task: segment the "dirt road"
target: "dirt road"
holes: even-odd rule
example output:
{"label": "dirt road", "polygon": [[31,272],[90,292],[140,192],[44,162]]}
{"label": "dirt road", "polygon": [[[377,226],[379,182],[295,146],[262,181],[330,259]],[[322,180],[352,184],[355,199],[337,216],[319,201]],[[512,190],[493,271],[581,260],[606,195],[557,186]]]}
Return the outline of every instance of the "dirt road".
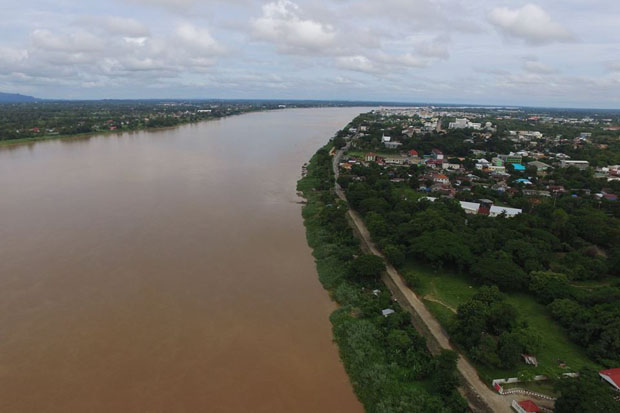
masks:
{"label": "dirt road", "polygon": [[[387,264],[384,280],[398,299],[401,305],[412,313],[414,325],[427,339],[430,351],[436,353],[442,349],[454,350],[451,345],[447,334],[425,306],[421,300],[405,283],[402,277],[392,265]],[[480,379],[476,370],[460,353],[457,367],[463,379],[462,392],[467,399],[472,410],[479,412],[490,412],[507,413],[512,412],[510,405],[511,398],[505,398],[492,390]],[[372,241],[369,233],[360,215],[349,208],[349,215],[366,250],[375,255],[383,257]],[[339,150],[333,158],[333,166],[335,178],[338,178],[338,165],[344,150]],[[335,192],[340,199],[347,201],[346,197],[340,186],[335,182]]]}

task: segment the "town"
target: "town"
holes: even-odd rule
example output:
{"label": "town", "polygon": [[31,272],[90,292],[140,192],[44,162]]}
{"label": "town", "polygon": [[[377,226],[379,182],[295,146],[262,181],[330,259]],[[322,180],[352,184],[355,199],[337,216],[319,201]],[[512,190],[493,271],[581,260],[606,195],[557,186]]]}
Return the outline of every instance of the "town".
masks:
{"label": "town", "polygon": [[[387,284],[397,304],[384,306],[375,316],[391,317],[401,306],[414,314],[416,329],[431,343],[448,342],[470,362],[481,380],[497,394],[478,389],[493,410],[509,404],[515,412],[574,411],[574,406],[604,401],[604,411],[617,411],[620,401],[620,343],[613,338],[618,332],[620,287],[617,268],[620,263],[620,210],[616,195],[620,192],[620,120],[616,114],[587,112],[577,113],[526,109],[413,107],[409,108],[381,108],[359,116],[332,138],[329,155],[333,158],[337,196],[350,207],[350,221],[373,256],[386,259]],[[467,366],[458,366],[463,377],[469,376]],[[442,329],[434,328],[428,319],[435,318]],[[416,317],[427,323],[423,329],[416,325]],[[332,210],[331,202],[323,205],[323,209]]]}
{"label": "town", "polygon": [[[620,187],[620,155],[618,139],[620,132],[617,118],[568,118],[557,116],[533,116],[521,111],[511,111],[509,116],[502,110],[486,110],[482,112],[458,112],[425,108],[389,109],[376,110],[345,132],[351,143],[340,165],[344,172],[349,171],[356,165],[375,165],[383,169],[393,183],[405,183],[410,187],[426,195],[425,199],[432,201],[437,197],[454,198],[461,201],[461,205],[467,213],[495,216],[503,214],[509,217],[521,213],[523,209],[543,198],[555,198],[563,196],[585,197],[605,202],[616,202]],[[558,125],[567,132],[565,136],[544,134],[535,129],[538,124],[549,130]],[[511,130],[507,128],[515,124],[528,130]]]}

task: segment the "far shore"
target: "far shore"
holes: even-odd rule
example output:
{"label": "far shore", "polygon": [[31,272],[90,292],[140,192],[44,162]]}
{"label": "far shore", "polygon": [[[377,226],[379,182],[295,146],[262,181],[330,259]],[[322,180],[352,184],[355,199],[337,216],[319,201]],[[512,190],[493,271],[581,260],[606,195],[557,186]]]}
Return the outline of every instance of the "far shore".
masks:
{"label": "far shore", "polygon": [[217,120],[233,116],[237,116],[249,113],[260,112],[275,110],[276,109],[260,109],[236,114],[228,115],[206,119],[194,122],[182,122],[176,125],[161,127],[147,127],[135,129],[117,130],[105,130],[93,132],[66,135],[48,135],[37,137],[24,138],[14,139],[0,140],[0,148],[5,147],[19,146],[43,141],[56,140],[84,139],[96,136],[103,136],[107,135],[146,131],[148,132],[170,130],[185,125]]}

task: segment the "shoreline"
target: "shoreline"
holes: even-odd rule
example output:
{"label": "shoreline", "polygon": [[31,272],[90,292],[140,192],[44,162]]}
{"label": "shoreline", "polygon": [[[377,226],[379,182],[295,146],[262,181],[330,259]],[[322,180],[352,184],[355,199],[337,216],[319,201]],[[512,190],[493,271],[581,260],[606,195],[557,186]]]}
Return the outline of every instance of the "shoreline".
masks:
{"label": "shoreline", "polygon": [[41,142],[57,140],[84,139],[96,136],[103,136],[115,134],[120,134],[136,132],[153,132],[158,131],[171,130],[182,126],[224,119],[230,117],[243,115],[251,113],[266,112],[280,109],[271,109],[251,110],[246,112],[228,115],[195,121],[182,122],[176,125],[159,127],[146,127],[137,129],[119,130],[106,130],[66,135],[48,135],[37,137],[0,140],[0,148],[13,147]]}

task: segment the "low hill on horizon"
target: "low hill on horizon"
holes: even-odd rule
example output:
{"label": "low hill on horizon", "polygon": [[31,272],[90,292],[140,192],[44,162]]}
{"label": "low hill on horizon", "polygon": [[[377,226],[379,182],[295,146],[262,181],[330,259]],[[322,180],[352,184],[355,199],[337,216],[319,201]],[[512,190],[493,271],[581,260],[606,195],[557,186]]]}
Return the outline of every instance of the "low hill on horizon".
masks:
{"label": "low hill on horizon", "polygon": [[40,99],[30,96],[18,94],[10,93],[6,93],[0,92],[0,103],[13,103],[28,102],[32,102],[39,101]]}

